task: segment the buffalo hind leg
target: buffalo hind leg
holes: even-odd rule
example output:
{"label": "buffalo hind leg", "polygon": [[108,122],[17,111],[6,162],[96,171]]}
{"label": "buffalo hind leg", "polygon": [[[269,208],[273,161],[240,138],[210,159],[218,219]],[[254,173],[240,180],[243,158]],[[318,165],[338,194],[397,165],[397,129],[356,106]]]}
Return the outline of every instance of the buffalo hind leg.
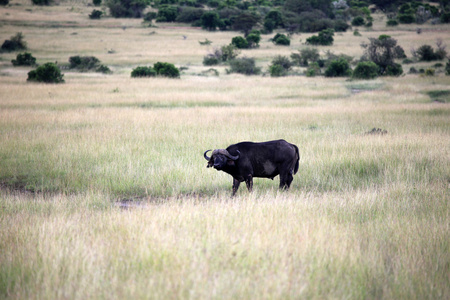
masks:
{"label": "buffalo hind leg", "polygon": [[288,173],[284,174],[280,174],[280,184],[279,188],[282,190],[288,190],[290,187],[292,180],[293,182],[293,177],[291,169]]}
{"label": "buffalo hind leg", "polygon": [[235,195],[239,187],[240,183],[240,181],[236,179],[233,179],[233,186],[232,191],[233,189],[232,196],[234,196]]}

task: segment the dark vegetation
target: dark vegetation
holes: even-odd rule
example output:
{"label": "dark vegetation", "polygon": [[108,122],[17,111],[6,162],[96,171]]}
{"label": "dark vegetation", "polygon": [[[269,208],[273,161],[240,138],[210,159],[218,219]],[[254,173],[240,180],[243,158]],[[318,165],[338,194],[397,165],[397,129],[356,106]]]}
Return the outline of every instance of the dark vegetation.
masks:
{"label": "dark vegetation", "polygon": [[15,51],[26,50],[27,48],[27,44],[24,40],[24,35],[20,32],[10,38],[10,40],[5,40],[1,46],[1,50],[5,52],[11,52]]}
{"label": "dark vegetation", "polygon": [[107,74],[112,73],[110,69],[107,66],[100,64],[100,60],[93,56],[73,56],[69,58],[69,68],[77,70],[81,72],[95,71],[96,72],[103,73]]}
{"label": "dark vegetation", "polygon": [[36,68],[36,69],[29,72],[27,81],[33,82],[52,83],[64,83],[63,75],[60,70],[58,66],[54,63],[49,62],[43,65]]}
{"label": "dark vegetation", "polygon": [[141,66],[136,67],[138,68],[133,69],[131,73],[131,77],[154,77],[159,76],[173,78],[178,78],[180,77],[180,73],[179,69],[174,66],[173,64],[164,62],[158,62],[153,65],[153,67]]}
{"label": "dark vegetation", "polygon": [[14,66],[35,66],[36,64],[36,58],[31,55],[33,54],[26,52],[22,53],[19,53],[16,58],[11,61]]}

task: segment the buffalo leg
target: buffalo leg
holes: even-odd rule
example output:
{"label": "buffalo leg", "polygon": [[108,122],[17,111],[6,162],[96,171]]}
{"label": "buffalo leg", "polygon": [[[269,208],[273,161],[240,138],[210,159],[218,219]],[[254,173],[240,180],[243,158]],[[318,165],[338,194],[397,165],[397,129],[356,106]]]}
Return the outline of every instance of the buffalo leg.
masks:
{"label": "buffalo leg", "polygon": [[240,181],[236,179],[233,179],[233,189],[232,187],[233,191],[232,195],[233,197],[236,193],[239,187],[240,183]]}
{"label": "buffalo leg", "polygon": [[279,188],[281,189],[288,190],[290,187],[292,180],[293,182],[293,177],[292,172],[289,171],[285,174],[280,174],[280,184]]}
{"label": "buffalo leg", "polygon": [[251,174],[249,174],[247,178],[245,180],[247,187],[250,193],[251,191],[252,193],[253,183],[253,179]]}

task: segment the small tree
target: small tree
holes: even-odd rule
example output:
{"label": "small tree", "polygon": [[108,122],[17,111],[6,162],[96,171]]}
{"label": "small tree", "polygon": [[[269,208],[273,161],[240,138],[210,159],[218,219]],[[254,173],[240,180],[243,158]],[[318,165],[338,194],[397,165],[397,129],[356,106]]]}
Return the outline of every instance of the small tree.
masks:
{"label": "small tree", "polygon": [[272,60],[272,64],[269,67],[270,76],[275,77],[285,76],[289,73],[288,72],[292,67],[292,63],[289,59],[288,57],[279,55]]}
{"label": "small tree", "polygon": [[41,66],[40,66],[36,69],[29,72],[27,81],[37,82],[52,83],[64,83],[63,75],[60,70],[58,66],[54,63],[47,63]]}
{"label": "small tree", "polygon": [[261,36],[259,31],[254,30],[248,35],[247,35],[246,39],[248,43],[248,48],[254,48],[259,47],[259,43],[261,39]]}
{"label": "small tree", "polygon": [[32,66],[36,65],[36,58],[31,55],[31,53],[26,52],[24,53],[19,53],[16,58],[16,59],[11,61],[14,66]]}
{"label": "small tree", "polygon": [[312,37],[306,39],[306,43],[312,45],[319,45],[328,46],[333,44],[334,40],[333,38],[334,34],[334,30],[332,29],[325,29],[321,31],[320,31],[318,35],[319,36],[310,36]]}
{"label": "small tree", "polygon": [[391,69],[394,68],[394,59],[399,58],[398,55],[401,55],[402,51],[396,50],[397,44],[396,40],[387,35],[380,35],[378,39],[374,38],[369,38],[370,43],[361,45],[365,50],[365,56],[371,61],[372,61],[379,66],[379,75],[385,75],[388,66],[391,66]]}
{"label": "small tree", "polygon": [[233,30],[238,30],[243,32],[245,36],[247,36],[254,26],[258,23],[260,18],[252,13],[244,12],[235,17],[232,27],[233,26]]}
{"label": "small tree", "polygon": [[325,76],[328,77],[341,77],[350,76],[352,72],[349,64],[347,60],[340,58],[340,59],[332,61],[328,67],[325,72]]}
{"label": "small tree", "polygon": [[204,13],[201,18],[201,25],[203,29],[206,29],[210,31],[215,31],[218,26],[219,28],[220,23],[220,19],[218,14],[216,12],[210,11],[205,13]]}
{"label": "small tree", "polygon": [[289,46],[290,44],[290,40],[287,36],[283,34],[278,33],[272,38],[272,42],[276,45],[280,45]]}
{"label": "small tree", "polygon": [[100,19],[103,14],[103,12],[99,10],[94,9],[89,16],[90,19]]}
{"label": "small tree", "polygon": [[161,5],[159,8],[156,20],[156,22],[174,22],[176,19],[178,15],[178,10],[176,6],[168,5]]}
{"label": "small tree", "polygon": [[179,78],[180,76],[179,69],[174,66],[174,65],[170,63],[160,62],[156,62],[153,67],[159,76],[161,76],[173,78]]}
{"label": "small tree", "polygon": [[149,0],[107,0],[106,5],[109,9],[112,16],[116,18],[139,18],[143,17],[143,12],[149,4]]}
{"label": "small tree", "polygon": [[378,69],[379,68],[374,62],[370,61],[365,61],[367,62],[359,62],[355,69],[354,70],[352,76],[353,78],[362,79],[373,79],[377,77],[379,72]]}
{"label": "small tree", "polygon": [[25,41],[24,40],[24,36],[21,31],[16,34],[16,35],[11,37],[10,40],[5,40],[1,48],[3,51],[12,52],[12,51],[25,50],[27,49],[27,45]]}
{"label": "small tree", "polygon": [[233,37],[231,43],[239,49],[245,49],[249,48],[249,44],[247,40],[244,38],[240,36],[235,36],[237,37]]}
{"label": "small tree", "polygon": [[135,78],[136,77],[154,77],[158,74],[157,73],[152,67],[140,66],[139,66],[134,69],[133,69],[131,73],[131,77]]}
{"label": "small tree", "polygon": [[256,67],[255,59],[251,58],[243,57],[245,58],[238,58],[234,59],[229,62],[230,68],[227,72],[234,73],[238,73],[246,75],[256,75],[260,74],[262,68]]}

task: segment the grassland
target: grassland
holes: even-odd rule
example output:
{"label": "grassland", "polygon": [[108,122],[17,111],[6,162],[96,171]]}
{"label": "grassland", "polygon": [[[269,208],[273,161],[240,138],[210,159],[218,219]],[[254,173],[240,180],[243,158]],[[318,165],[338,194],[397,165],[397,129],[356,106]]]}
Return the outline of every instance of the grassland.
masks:
{"label": "grassland", "polygon": [[[1,42],[20,31],[40,64],[50,61],[66,63],[71,55],[94,55],[115,72],[111,75],[63,71],[66,83],[58,85],[26,83],[28,68],[13,68],[10,62],[16,54],[1,53],[0,70],[0,298],[15,299],[302,299],[450,299],[450,209],[450,108],[447,100],[450,78],[438,73],[434,78],[414,75],[365,81],[298,76],[280,77],[227,75],[224,67],[218,67],[219,76],[205,75],[201,59],[215,47],[228,44],[235,32],[208,32],[165,23],[156,28],[143,27],[140,20],[118,19],[88,20],[91,8],[74,1],[51,7],[32,7],[22,1],[0,10]],[[211,148],[221,148],[242,140],[262,141],[283,138],[299,146],[301,156],[300,169],[289,192],[277,192],[278,180],[255,180],[253,194],[241,187],[236,197],[231,198],[231,177],[207,168],[202,152]],[[376,16],[373,31],[361,31],[362,37],[353,36],[352,32],[336,35],[334,48],[319,48],[358,57],[363,53],[358,44],[387,31],[405,50],[425,44],[433,45],[438,37],[450,44],[449,28],[424,24],[421,36],[416,33],[414,26],[402,26],[394,30],[385,27],[381,14]],[[302,48],[308,34],[294,35],[291,47],[275,47],[265,35],[259,49],[245,51],[240,55],[253,56],[264,70],[275,55],[288,55]],[[138,65],[148,65],[164,60],[185,68],[180,79],[130,79],[130,71]],[[368,134],[373,127],[388,130],[384,135]],[[198,44],[206,38],[214,42],[209,47]]]}

